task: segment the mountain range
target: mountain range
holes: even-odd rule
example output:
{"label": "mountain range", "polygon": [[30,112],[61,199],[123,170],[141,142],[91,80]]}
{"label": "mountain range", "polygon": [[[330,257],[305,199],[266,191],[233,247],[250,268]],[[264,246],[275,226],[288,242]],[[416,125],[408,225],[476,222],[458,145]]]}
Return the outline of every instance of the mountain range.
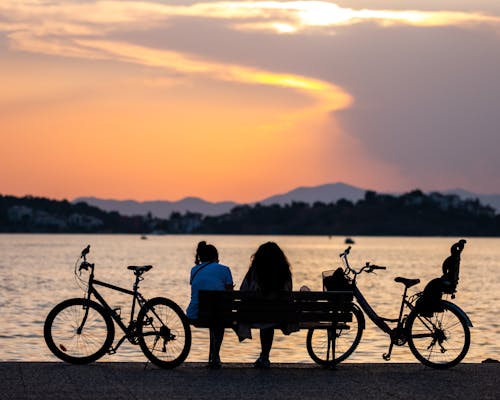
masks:
{"label": "mountain range", "polygon": [[[154,217],[163,218],[169,218],[172,212],[184,213],[190,211],[210,216],[221,215],[228,212],[234,207],[241,204],[233,201],[215,202],[209,202],[197,197],[187,197],[178,201],[147,201],[141,202],[133,200],[117,200],[92,197],[80,197],[73,200],[73,203],[83,202],[106,211],[116,211],[123,215],[145,215],[149,213]],[[303,202],[312,204],[317,201],[326,203],[337,202],[340,198],[355,202],[363,198],[368,189],[364,189],[343,183],[333,183],[310,187],[300,187],[285,193],[271,196],[251,204],[259,203],[264,205],[277,204],[284,205],[294,202]],[[454,194],[463,199],[479,199],[482,204],[492,206],[498,213],[500,209],[500,194],[477,194],[461,189],[454,189],[441,192],[445,194]]]}

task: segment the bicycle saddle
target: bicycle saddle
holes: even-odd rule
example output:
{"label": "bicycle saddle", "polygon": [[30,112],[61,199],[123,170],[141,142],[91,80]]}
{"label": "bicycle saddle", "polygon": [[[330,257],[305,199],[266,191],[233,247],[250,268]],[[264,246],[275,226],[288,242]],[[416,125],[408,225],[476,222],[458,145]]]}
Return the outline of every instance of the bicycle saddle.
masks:
{"label": "bicycle saddle", "polygon": [[141,273],[149,271],[154,266],[150,265],[146,265],[144,266],[129,266],[126,268],[133,271],[136,273]]}
{"label": "bicycle saddle", "polygon": [[395,282],[402,283],[404,284],[406,288],[409,288],[419,283],[420,283],[420,279],[410,279],[401,277],[397,277],[393,280],[395,280]]}

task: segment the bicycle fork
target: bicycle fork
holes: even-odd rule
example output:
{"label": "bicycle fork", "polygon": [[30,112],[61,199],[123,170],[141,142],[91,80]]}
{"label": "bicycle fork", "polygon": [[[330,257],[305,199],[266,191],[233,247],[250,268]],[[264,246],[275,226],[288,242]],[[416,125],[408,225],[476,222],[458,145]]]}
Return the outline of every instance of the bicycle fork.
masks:
{"label": "bicycle fork", "polygon": [[89,312],[89,307],[85,305],[84,306],[85,312],[81,323],[79,327],[77,328],[76,333],[79,335],[81,335],[83,328],[87,320]]}

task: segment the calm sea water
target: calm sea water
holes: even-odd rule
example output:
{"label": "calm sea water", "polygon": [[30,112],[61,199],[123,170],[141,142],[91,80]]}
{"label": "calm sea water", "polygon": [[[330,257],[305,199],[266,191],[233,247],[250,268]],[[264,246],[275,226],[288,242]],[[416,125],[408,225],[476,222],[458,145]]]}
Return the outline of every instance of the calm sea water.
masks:
{"label": "calm sea water", "polygon": [[[276,241],[285,251],[292,265],[295,289],[305,284],[313,290],[321,290],[321,272],[341,265],[338,255],[345,247],[343,237],[275,236],[149,236],[146,241],[135,235],[0,235],[0,361],[56,361],[46,346],[43,337],[43,324],[46,316],[52,307],[64,299],[82,296],[82,291],[74,280],[73,270],[78,254],[88,244],[92,245],[89,261],[96,263],[96,278],[131,289],[133,274],[125,268],[129,265],[153,264],[154,268],[146,274],[140,290],[145,297],[164,296],[169,297],[185,309],[189,301],[190,290],[188,276],[193,263],[195,246],[199,240],[205,240],[218,246],[222,263],[231,267],[235,284],[239,285],[248,267],[251,255],[261,243],[269,240]],[[358,237],[349,258],[354,266],[363,265],[365,261],[387,266],[387,270],[376,274],[364,275],[359,278],[358,284],[379,315],[396,318],[403,287],[392,280],[397,276],[420,278],[422,282],[414,291],[421,291],[427,281],[440,275],[442,262],[449,254],[449,248],[456,238]],[[464,362],[479,362],[489,357],[500,359],[500,238],[470,238],[462,255],[461,272],[458,294],[454,302],[466,311],[473,322],[471,348]],[[355,362],[380,362],[389,344],[389,338],[368,320],[360,346],[348,361]],[[277,331],[271,357],[274,362],[311,362],[305,347],[305,330],[287,337]],[[250,362],[255,360],[260,348],[257,330],[252,340],[240,344],[232,332],[228,329],[221,353],[222,360],[228,362]],[[207,330],[194,329],[193,342],[188,361],[205,361],[208,353]],[[146,360],[138,347],[124,343],[117,354],[103,357],[102,361],[141,361]],[[129,297],[104,290],[106,299],[110,298],[114,306],[121,306],[123,315],[127,314]],[[407,347],[396,347],[391,361],[398,362],[416,362]]]}

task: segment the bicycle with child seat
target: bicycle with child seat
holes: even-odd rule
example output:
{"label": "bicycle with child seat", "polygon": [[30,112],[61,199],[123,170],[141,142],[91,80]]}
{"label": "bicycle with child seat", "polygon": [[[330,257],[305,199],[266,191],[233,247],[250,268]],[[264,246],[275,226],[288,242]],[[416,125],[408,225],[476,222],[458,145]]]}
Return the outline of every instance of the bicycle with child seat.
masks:
{"label": "bicycle with child seat", "polygon": [[[356,279],[362,273],[370,273],[387,268],[368,263],[358,270],[351,267],[348,260],[350,245],[340,256],[343,262],[343,274],[353,291],[357,304],[353,302],[352,311],[352,322],[337,325],[336,329],[309,329],[307,336],[307,350],[312,359],[317,363],[324,366],[332,366],[345,360],[353,353],[360,342],[365,324],[364,312],[377,327],[390,336],[389,351],[382,356],[385,361],[390,360],[393,346],[402,346],[407,344],[415,357],[424,365],[439,369],[445,369],[458,364],[467,354],[470,344],[470,328],[472,324],[466,313],[456,305],[448,300],[442,299],[436,310],[429,312],[421,312],[416,302],[422,297],[423,292],[408,296],[408,289],[418,284],[421,280],[398,277],[394,280],[404,285],[402,299],[397,319],[384,318],[378,315],[370,305],[357,286]],[[460,253],[466,240],[454,244]],[[331,353],[335,348],[335,354]]]}
{"label": "bicycle with child seat", "polygon": [[[136,266],[128,266],[135,276],[135,280],[132,291],[95,279],[95,265],[87,261],[90,244],[82,252],[75,265],[75,278],[85,291],[84,297],[68,299],[55,306],[47,316],[44,326],[44,337],[47,345],[53,354],[65,362],[76,364],[86,364],[97,360],[106,354],[114,354],[126,339],[133,345],[139,345],[145,356],[154,364],[163,368],[173,368],[181,364],[187,357],[191,346],[191,332],[188,320],[181,308],[170,299],[159,297],[146,300],[139,291],[139,283],[144,279],[143,275],[152,269],[152,265]],[[120,308],[111,308],[97,289],[97,285],[132,296],[132,303],[128,325],[122,319]],[[123,331],[124,335],[114,346],[115,324]]]}

